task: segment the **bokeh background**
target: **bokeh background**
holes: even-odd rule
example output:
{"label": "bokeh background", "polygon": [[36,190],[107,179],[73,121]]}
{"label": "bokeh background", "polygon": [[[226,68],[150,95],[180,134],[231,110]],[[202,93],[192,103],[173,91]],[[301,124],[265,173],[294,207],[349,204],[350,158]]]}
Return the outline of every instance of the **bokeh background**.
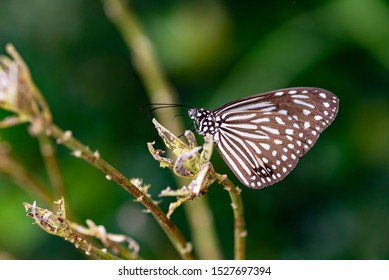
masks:
{"label": "bokeh background", "polygon": [[[279,88],[295,86],[315,86],[329,89],[340,97],[340,109],[337,119],[321,136],[317,143],[286,179],[274,186],[260,190],[242,189],[248,234],[248,259],[389,259],[389,2],[382,0],[257,1],[208,0],[174,1],[132,0],[131,5],[154,44],[165,73],[179,95],[179,102],[199,107],[213,108],[236,98]],[[140,177],[150,184],[154,195],[167,186],[176,186],[170,170],[160,169],[148,152],[146,142],[157,140],[158,148],[164,148],[148,116],[139,110],[142,105],[149,102],[143,85],[132,64],[131,56],[120,34],[106,16],[101,2],[89,0],[29,0],[1,0],[0,5],[0,47],[3,54],[6,42],[13,43],[30,66],[34,79],[48,101],[57,124],[64,129],[70,129],[77,138],[94,149],[98,149],[103,157],[129,177]],[[155,220],[142,212],[142,208],[123,190],[86,163],[71,156],[68,150],[59,145],[58,156],[73,210],[81,222],[88,218],[106,226],[108,231],[127,234],[139,242],[142,257],[149,259],[174,259],[179,257]],[[21,189],[4,174],[0,174],[0,257],[7,259],[84,259],[84,255],[67,242],[43,232],[26,216],[21,202],[37,200]],[[210,205],[224,259],[233,259],[233,222],[228,193],[215,183],[204,198]],[[0,130],[1,140],[11,143],[13,155],[42,182],[48,182],[36,140],[30,137],[25,126]],[[183,210],[179,208],[172,218],[190,241],[191,235]],[[217,171],[226,173],[238,183],[216,152],[212,161]],[[167,209],[169,200],[165,198],[160,207]],[[184,123],[189,126],[190,120],[183,116]],[[7,115],[1,110],[0,117]]]}

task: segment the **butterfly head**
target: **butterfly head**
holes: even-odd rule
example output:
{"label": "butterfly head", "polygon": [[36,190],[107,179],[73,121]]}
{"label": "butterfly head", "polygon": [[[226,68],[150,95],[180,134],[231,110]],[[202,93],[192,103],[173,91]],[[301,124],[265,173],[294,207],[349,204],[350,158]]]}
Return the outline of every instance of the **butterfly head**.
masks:
{"label": "butterfly head", "polygon": [[202,135],[206,135],[206,133],[214,134],[217,130],[218,124],[215,120],[215,118],[212,112],[212,111],[206,109],[200,108],[201,109],[192,108],[188,110],[188,114],[190,118],[194,120],[194,122],[197,132]]}

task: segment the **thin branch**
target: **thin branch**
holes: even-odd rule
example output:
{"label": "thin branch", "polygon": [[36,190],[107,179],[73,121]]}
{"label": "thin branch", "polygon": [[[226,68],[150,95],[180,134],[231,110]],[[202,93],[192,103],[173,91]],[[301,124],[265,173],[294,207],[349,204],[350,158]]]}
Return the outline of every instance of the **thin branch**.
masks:
{"label": "thin branch", "polygon": [[241,191],[238,187],[234,185],[232,181],[230,180],[224,175],[217,174],[217,179],[220,184],[222,184],[229,194],[232,202],[231,205],[233,211],[234,221],[234,259],[239,260],[245,259],[246,255],[246,243],[247,231],[245,226],[244,213],[243,202],[240,195]]}
{"label": "thin branch", "polygon": [[[81,225],[73,222],[69,221],[69,225],[71,229],[79,234],[86,236],[90,236],[95,238],[101,241],[106,249],[109,249],[117,256],[127,260],[133,260],[140,259],[139,252],[140,248],[138,244],[135,240],[128,236],[121,234],[115,234],[107,232],[104,226],[100,225],[96,225],[92,220],[88,219],[86,222],[87,227]],[[128,246],[124,246],[123,242],[128,244]]]}
{"label": "thin branch", "polygon": [[55,150],[53,145],[48,136],[42,133],[38,135],[38,140],[40,147],[40,151],[45,164],[46,169],[52,186],[53,186],[54,190],[55,197],[63,196],[67,199],[67,194],[66,189],[64,185],[63,178],[60,169]]}
{"label": "thin branch", "polygon": [[53,124],[49,129],[45,130],[58,141],[56,142],[63,145],[71,150],[73,155],[86,161],[104,173],[107,179],[114,181],[137,199],[141,203],[146,207],[147,211],[151,213],[158,222],[180,255],[184,259],[193,259],[191,252],[188,248],[188,244],[179,230],[173,222],[169,220],[159,206],[155,204],[153,200],[143,192],[143,190],[135,185],[101,157],[99,153],[91,151],[91,150],[76,139],[75,139],[69,131],[66,132]]}
{"label": "thin branch", "polygon": [[109,260],[118,260],[119,258],[114,255],[110,253],[105,249],[100,249],[96,247],[78,234],[73,231],[71,227],[71,222],[66,219],[65,205],[63,197],[60,200],[53,202],[58,205],[58,211],[54,212],[36,206],[36,201],[32,204],[27,203],[23,203],[28,216],[34,219],[35,223],[41,228],[48,233],[54,235],[58,236],[73,244],[78,249],[84,251],[86,255],[91,256],[98,259]]}

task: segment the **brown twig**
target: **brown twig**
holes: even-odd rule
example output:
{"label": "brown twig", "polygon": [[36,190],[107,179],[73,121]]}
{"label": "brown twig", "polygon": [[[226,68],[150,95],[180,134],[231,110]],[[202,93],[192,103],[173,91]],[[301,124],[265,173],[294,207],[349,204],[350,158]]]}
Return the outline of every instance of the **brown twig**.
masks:
{"label": "brown twig", "polygon": [[104,173],[107,179],[114,181],[133,196],[146,207],[147,211],[153,215],[167,235],[178,252],[183,259],[192,259],[193,257],[190,250],[188,250],[188,244],[179,230],[173,222],[169,220],[159,206],[155,204],[153,200],[143,192],[141,188],[139,188],[112,166],[101,157],[99,153],[94,152],[73,137],[69,131],[66,132],[53,124],[47,131],[49,135],[55,138],[59,144],[62,144],[71,150],[73,155],[86,161]]}

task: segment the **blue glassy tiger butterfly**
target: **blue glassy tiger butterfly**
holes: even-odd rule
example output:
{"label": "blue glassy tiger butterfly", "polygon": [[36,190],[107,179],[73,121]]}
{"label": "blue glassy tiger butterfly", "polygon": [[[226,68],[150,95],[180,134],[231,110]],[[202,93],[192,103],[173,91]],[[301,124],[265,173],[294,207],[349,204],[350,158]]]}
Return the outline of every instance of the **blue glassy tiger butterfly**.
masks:
{"label": "blue glassy tiger butterfly", "polygon": [[214,110],[192,108],[188,110],[189,117],[193,119],[197,132],[202,135],[209,133],[213,136],[214,142],[221,156],[239,180],[248,188],[259,189],[271,185],[283,179],[296,165],[299,159],[314,145],[322,131],[330,125],[337,115],[339,99],[334,94],[324,89],[309,87],[297,87],[277,90],[238,99],[225,104]]}

